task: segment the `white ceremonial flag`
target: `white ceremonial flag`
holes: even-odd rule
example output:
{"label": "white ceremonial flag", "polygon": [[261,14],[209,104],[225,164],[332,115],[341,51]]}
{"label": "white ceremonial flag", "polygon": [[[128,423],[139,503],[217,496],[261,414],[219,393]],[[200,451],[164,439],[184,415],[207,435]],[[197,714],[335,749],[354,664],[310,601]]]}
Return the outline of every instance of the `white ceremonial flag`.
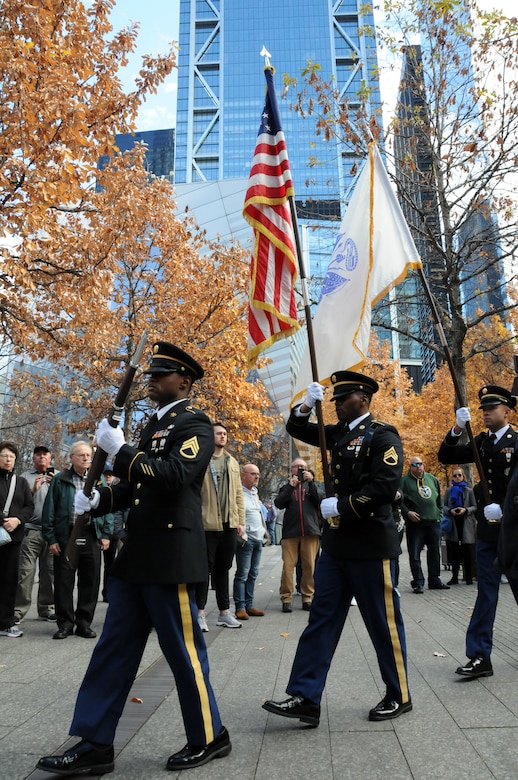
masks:
{"label": "white ceremonial flag", "polygon": [[[335,370],[359,370],[364,362],[369,342],[372,306],[404,278],[410,268],[417,269],[423,267],[420,258],[375,143],[370,143],[367,161],[359,177],[338,234],[323,285],[320,299],[313,322],[316,359],[320,384],[329,385],[331,375]],[[306,348],[297,379],[293,404],[302,400],[307,385],[313,381],[308,345]]]}

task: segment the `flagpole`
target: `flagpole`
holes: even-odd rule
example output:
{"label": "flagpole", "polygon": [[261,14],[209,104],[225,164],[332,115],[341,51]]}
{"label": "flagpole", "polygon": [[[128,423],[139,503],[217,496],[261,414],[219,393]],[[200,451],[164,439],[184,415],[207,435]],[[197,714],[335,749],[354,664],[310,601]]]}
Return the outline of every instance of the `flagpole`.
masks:
{"label": "flagpole", "polygon": [[[462,393],[453,361],[441,321],[438,309],[422,267],[422,265],[418,270],[419,275],[426,297],[428,301],[439,336],[440,341],[448,366],[453,383],[456,396],[460,406],[465,406],[466,403]],[[473,451],[474,461],[478,471],[484,499],[488,505],[492,501],[487,480],[483,468],[479,451],[476,445],[470,423],[466,422],[466,431]]]}
{"label": "flagpole", "polygon": [[[291,220],[291,231],[294,241],[294,246],[287,240],[280,243],[277,234],[278,213],[274,215],[274,219],[269,221],[264,233],[268,242],[274,242],[276,247],[288,252],[294,277],[296,272],[295,255],[297,259],[303,294],[313,381],[318,382],[318,375],[311,315],[294,197],[294,192],[280,118],[273,80],[274,69],[270,61],[271,56],[264,45],[261,52],[265,63],[264,68],[267,84],[267,95],[259,133],[272,133],[272,127],[275,128],[276,143],[275,148],[275,155],[279,156],[279,147],[284,154],[283,161],[276,160],[277,173],[274,177],[275,188],[270,181],[262,187],[261,197],[257,200],[257,185],[252,195],[248,189],[243,213],[246,219],[257,229],[259,222],[264,229],[263,221],[255,214],[249,214],[247,208],[248,204],[265,203],[277,206],[283,201],[277,190],[285,193],[286,199],[283,204],[288,203],[290,220],[286,209],[286,228],[289,229],[287,223]],[[322,409],[321,402],[316,402],[316,409],[319,445],[321,456],[324,482],[327,496],[333,495],[333,487],[329,471]],[[257,167],[260,171],[264,163],[265,149],[261,147],[259,152],[257,146],[252,167],[254,169],[255,158],[258,158]],[[294,321],[290,317],[291,329],[285,329],[287,336],[298,324],[296,314],[294,298],[292,298]],[[268,342],[263,329],[258,335],[263,339],[258,342],[256,329],[254,329],[254,341],[257,347]],[[282,135],[281,145],[277,143],[277,135]],[[285,162],[288,168],[289,184],[287,182]],[[250,306],[249,308],[249,335],[250,333]],[[268,170],[268,176],[272,179],[272,173]],[[269,75],[271,83],[268,88]],[[266,291],[261,290],[261,295]]]}
{"label": "flagpole", "polygon": [[[295,202],[293,196],[289,196],[288,200],[290,208],[299,270],[306,321],[309,351],[313,382],[318,382],[318,374],[315,344],[309,298],[307,286],[307,281],[303,259]],[[334,492],[328,462],[322,406],[321,402],[317,401],[315,407],[317,419],[319,446],[321,457],[326,496],[332,496]]]}

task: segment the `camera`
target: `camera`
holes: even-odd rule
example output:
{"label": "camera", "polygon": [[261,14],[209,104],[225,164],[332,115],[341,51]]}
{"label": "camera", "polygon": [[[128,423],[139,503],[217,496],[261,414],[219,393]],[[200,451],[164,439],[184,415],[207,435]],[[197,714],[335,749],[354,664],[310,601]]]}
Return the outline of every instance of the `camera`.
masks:
{"label": "camera", "polygon": [[304,468],[301,466],[299,466],[297,470],[297,477],[299,482],[303,482],[304,480]]}
{"label": "camera", "polygon": [[55,474],[55,470],[52,466],[51,468],[48,468],[45,473],[48,476],[53,477]]}

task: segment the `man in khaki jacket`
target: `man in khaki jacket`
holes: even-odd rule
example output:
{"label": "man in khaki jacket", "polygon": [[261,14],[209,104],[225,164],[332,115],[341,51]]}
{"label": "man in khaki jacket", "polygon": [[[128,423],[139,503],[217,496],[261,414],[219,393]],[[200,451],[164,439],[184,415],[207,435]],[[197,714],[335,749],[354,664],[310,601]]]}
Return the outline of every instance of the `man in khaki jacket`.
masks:
{"label": "man in khaki jacket", "polygon": [[[216,625],[231,628],[241,628],[241,623],[230,614],[229,586],[229,572],[234,558],[237,538],[242,536],[245,523],[245,511],[239,464],[225,449],[228,439],[227,428],[221,423],[214,423],[215,451],[205,475],[201,493],[202,505],[202,516],[206,539],[209,571],[220,612]],[[203,632],[209,630],[205,614],[209,583],[208,580],[196,587],[196,600],[198,607],[198,622]]]}

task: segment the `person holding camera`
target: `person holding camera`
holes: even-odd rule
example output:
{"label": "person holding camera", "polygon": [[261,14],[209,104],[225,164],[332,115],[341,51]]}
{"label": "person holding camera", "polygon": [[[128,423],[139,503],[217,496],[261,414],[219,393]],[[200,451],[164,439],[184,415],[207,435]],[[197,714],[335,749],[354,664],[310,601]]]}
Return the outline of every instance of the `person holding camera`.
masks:
{"label": "person holding camera", "polygon": [[43,620],[56,621],[54,605],[54,572],[53,557],[42,534],[42,510],[48,491],[50,482],[55,474],[55,469],[51,467],[51,452],[45,444],[35,445],[33,453],[33,467],[21,474],[27,481],[32,493],[34,504],[33,514],[26,524],[20,554],[18,584],[15,605],[15,621],[18,625],[27,613],[31,605],[36,563],[39,562],[39,581],[37,597],[37,609],[39,618]]}
{"label": "person holding camera", "polygon": [[281,576],[280,591],[283,612],[288,613],[292,612],[293,576],[295,568],[300,555],[302,571],[301,581],[302,609],[310,611],[314,590],[314,570],[320,544],[321,525],[320,516],[320,503],[324,496],[323,491],[315,484],[313,474],[303,459],[295,459],[291,465],[291,475],[288,483],[282,486],[274,502],[276,507],[285,510],[284,515],[282,535],[282,550],[283,568]]}

